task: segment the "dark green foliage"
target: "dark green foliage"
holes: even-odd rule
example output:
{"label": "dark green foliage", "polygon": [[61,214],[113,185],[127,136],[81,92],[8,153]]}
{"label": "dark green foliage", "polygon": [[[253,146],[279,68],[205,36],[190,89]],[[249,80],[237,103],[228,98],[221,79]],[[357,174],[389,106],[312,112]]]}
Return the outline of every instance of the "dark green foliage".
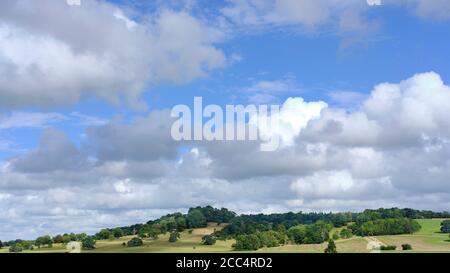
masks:
{"label": "dark green foliage", "polygon": [[1,240],[0,241],[0,249],[3,248],[3,244]]}
{"label": "dark green foliage", "polygon": [[22,252],[23,250],[23,248],[20,243],[18,243],[11,245],[9,248],[9,252],[13,253]]}
{"label": "dark green foliage", "polygon": [[206,235],[202,237],[202,244],[207,245],[214,245],[216,242],[216,237],[212,235]]}
{"label": "dark green foliage", "polygon": [[130,247],[135,247],[142,246],[143,244],[143,240],[138,237],[135,237],[133,238],[127,242],[127,246]]}
{"label": "dark green foliage", "polygon": [[409,244],[402,244],[402,249],[405,250],[412,250],[412,246]]}
{"label": "dark green foliage", "polygon": [[262,247],[261,242],[258,236],[254,234],[250,234],[248,235],[240,235],[236,237],[236,243],[232,245],[235,250],[256,250]]}
{"label": "dark green foliage", "polygon": [[443,220],[445,221],[441,222],[441,229],[440,227],[441,232],[446,233],[450,233],[450,220]]}
{"label": "dark green foliage", "polygon": [[104,240],[109,239],[112,235],[112,233],[107,229],[103,229],[95,235],[96,239],[100,240]]}
{"label": "dark green foliage", "polygon": [[381,250],[387,251],[392,250],[396,250],[396,246],[394,245],[388,245],[386,246],[381,246],[380,249]]}
{"label": "dark green foliage", "polygon": [[288,235],[293,242],[297,244],[316,244],[321,243],[329,239],[329,233],[332,229],[332,225],[321,221],[315,223],[310,225],[301,225],[293,227],[288,230]]}
{"label": "dark green foliage", "polygon": [[64,239],[62,235],[57,235],[52,238],[54,244],[55,243],[64,243],[64,242],[63,238]]}
{"label": "dark green foliage", "polygon": [[115,238],[119,238],[123,236],[123,232],[121,228],[115,228],[112,230],[112,234]]}
{"label": "dark green foliage", "polygon": [[206,218],[203,214],[201,210],[202,209],[194,208],[190,208],[187,217],[187,221],[189,228],[195,228],[206,227],[207,223],[207,219]]}
{"label": "dark green foliage", "polygon": [[344,239],[347,239],[352,237],[353,235],[352,230],[348,228],[343,228],[340,233],[340,237]]}
{"label": "dark green foliage", "polygon": [[175,230],[171,232],[169,238],[169,242],[173,242],[172,243],[177,241],[180,237],[180,233],[177,231]]}
{"label": "dark green foliage", "polygon": [[39,247],[44,246],[52,247],[53,242],[51,237],[48,235],[44,236],[42,236],[37,238],[35,241],[35,245]]}
{"label": "dark green foliage", "polygon": [[406,218],[394,218],[390,219],[381,219],[365,222],[360,224],[359,228],[357,231],[358,235],[364,236],[385,235],[410,234],[419,231],[421,227],[419,223],[415,220],[410,219]]}
{"label": "dark green foliage", "polygon": [[82,242],[82,248],[86,250],[95,249],[96,241],[93,236],[88,236],[84,238],[83,238],[81,242]]}
{"label": "dark green foliage", "polygon": [[323,251],[326,253],[337,253],[336,245],[335,244],[334,240],[329,239],[328,244],[327,248]]}

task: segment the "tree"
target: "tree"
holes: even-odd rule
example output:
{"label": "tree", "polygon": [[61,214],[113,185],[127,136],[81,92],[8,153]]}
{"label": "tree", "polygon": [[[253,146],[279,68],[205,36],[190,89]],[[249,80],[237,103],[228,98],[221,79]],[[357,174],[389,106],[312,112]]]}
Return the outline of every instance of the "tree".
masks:
{"label": "tree", "polygon": [[20,243],[16,243],[12,245],[9,248],[9,252],[13,253],[22,252],[23,250],[23,249]]}
{"label": "tree", "polygon": [[53,237],[53,243],[55,243],[59,244],[63,243],[63,236],[61,235],[57,235]]}
{"label": "tree", "polygon": [[169,239],[169,243],[170,242],[172,243],[177,241],[180,237],[180,235],[178,231],[174,230],[170,233]]}
{"label": "tree", "polygon": [[262,245],[260,239],[257,235],[253,234],[250,234],[246,235],[240,235],[236,237],[236,243],[232,245],[235,250],[257,250],[262,247]]}
{"label": "tree", "polygon": [[3,244],[1,240],[0,241],[0,249],[3,248]]}
{"label": "tree", "polygon": [[441,227],[440,229],[442,233],[450,233],[450,220],[443,220],[445,221],[441,222]]}
{"label": "tree", "polygon": [[202,244],[207,245],[214,245],[216,242],[216,237],[212,235],[206,235],[202,237]]}
{"label": "tree", "polygon": [[306,225],[297,225],[288,229],[287,233],[290,240],[297,244],[301,244],[304,243],[306,235]]}
{"label": "tree", "polygon": [[412,250],[412,246],[409,244],[402,244],[402,249],[405,250]]}
{"label": "tree", "polygon": [[35,241],[35,245],[39,247],[47,245],[48,247],[52,247],[53,242],[51,237],[48,235],[44,236],[42,236],[37,238]]}
{"label": "tree", "polygon": [[189,228],[195,228],[206,227],[207,223],[207,221],[206,217],[202,214],[201,210],[196,208],[194,209],[191,208],[188,213],[187,217],[187,221]]}
{"label": "tree", "polygon": [[347,239],[352,237],[353,235],[351,229],[347,228],[345,228],[341,230],[340,233],[340,237],[344,239]]}
{"label": "tree", "polygon": [[110,238],[112,234],[111,233],[108,229],[103,229],[95,235],[96,239],[101,240],[105,240]]}
{"label": "tree", "polygon": [[127,242],[127,246],[130,247],[135,247],[142,246],[143,244],[143,240],[138,237],[135,237],[131,239],[131,240]]}
{"label": "tree", "polygon": [[112,231],[112,233],[115,238],[119,238],[123,236],[123,232],[121,228],[114,228]]}
{"label": "tree", "polygon": [[96,241],[93,236],[86,236],[82,241],[82,248],[86,250],[95,249]]}
{"label": "tree", "polygon": [[330,239],[328,242],[328,246],[327,247],[324,251],[326,253],[337,253],[336,245],[335,244],[334,240]]}

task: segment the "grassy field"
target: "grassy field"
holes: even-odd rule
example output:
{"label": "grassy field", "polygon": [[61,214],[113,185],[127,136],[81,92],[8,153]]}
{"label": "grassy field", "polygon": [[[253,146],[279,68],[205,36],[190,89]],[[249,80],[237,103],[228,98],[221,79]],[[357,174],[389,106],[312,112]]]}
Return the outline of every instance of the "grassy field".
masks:
{"label": "grassy field", "polygon": [[418,220],[422,227],[420,231],[414,234],[410,235],[381,236],[376,237],[384,243],[390,245],[397,245],[397,251],[401,251],[401,245],[407,243],[412,245],[414,249],[410,252],[450,252],[450,243],[449,234],[445,234],[440,232],[440,224],[442,221],[442,219],[425,219],[421,220]]}
{"label": "grassy field", "polygon": [[[82,252],[95,253],[103,252],[118,253],[195,253],[218,252],[223,253],[232,251],[233,240],[222,241],[218,240],[216,244],[212,246],[205,246],[201,244],[201,238],[205,235],[213,233],[216,230],[223,228],[223,225],[218,225],[214,223],[210,223],[206,228],[194,229],[191,234],[187,231],[181,233],[181,237],[177,242],[173,243],[168,242],[169,234],[162,235],[156,240],[144,239],[144,246],[136,247],[129,247],[122,245],[132,238],[132,236],[123,237],[119,239],[111,240],[101,240],[97,241],[97,249]],[[439,233],[441,219],[427,219],[425,220],[418,220],[422,227],[420,231],[414,234],[408,235],[376,236],[375,238],[387,245],[397,245],[397,251],[390,251],[401,253],[401,245],[407,243],[412,244],[413,250],[408,252],[450,252],[450,240],[447,234]],[[258,252],[275,253],[291,253],[295,252],[302,253],[323,253],[327,243],[322,244],[300,245],[284,245],[279,247],[259,249]],[[353,237],[349,239],[341,239],[336,241],[337,251],[343,253],[367,253],[371,251],[367,248],[368,238],[357,237]],[[43,248],[25,251],[34,253],[45,252],[67,252],[65,246],[61,244],[56,244],[51,248]],[[0,252],[8,252],[8,249],[2,248]],[[330,233],[332,234],[337,230],[335,229]]]}

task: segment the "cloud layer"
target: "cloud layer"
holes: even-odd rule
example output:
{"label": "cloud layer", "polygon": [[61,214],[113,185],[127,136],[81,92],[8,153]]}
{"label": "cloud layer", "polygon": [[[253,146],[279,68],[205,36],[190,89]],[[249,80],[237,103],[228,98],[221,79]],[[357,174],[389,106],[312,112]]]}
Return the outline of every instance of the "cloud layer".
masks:
{"label": "cloud layer", "polygon": [[85,143],[80,148],[73,145],[62,132],[47,129],[37,150],[9,159],[3,166],[0,175],[0,202],[8,224],[0,227],[1,233],[11,237],[21,234],[17,229],[9,229],[11,225],[31,224],[37,227],[33,235],[48,231],[94,230],[99,227],[129,223],[127,219],[142,221],[164,212],[204,204],[227,206],[242,212],[262,211],[269,212],[288,210],[352,210],[383,206],[408,206],[443,210],[449,207],[450,186],[448,182],[450,161],[450,126],[446,111],[450,106],[450,89],[435,72],[416,75],[399,83],[383,83],[374,87],[369,96],[355,109],[349,110],[331,107],[322,102],[305,102],[300,98],[289,98],[282,107],[281,116],[271,117],[284,120],[284,130],[278,131],[286,145],[273,152],[260,152],[258,141],[238,142],[174,142],[169,135],[171,122],[168,111],[155,112],[144,118],[139,118],[129,124],[115,119],[108,124],[89,127]]}

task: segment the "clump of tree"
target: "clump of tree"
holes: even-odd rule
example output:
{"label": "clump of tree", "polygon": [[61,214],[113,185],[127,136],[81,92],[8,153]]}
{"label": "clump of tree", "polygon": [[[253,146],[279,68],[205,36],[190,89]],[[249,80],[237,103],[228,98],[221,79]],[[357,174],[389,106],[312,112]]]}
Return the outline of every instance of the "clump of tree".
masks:
{"label": "clump of tree", "polygon": [[294,243],[299,244],[319,244],[324,242],[329,239],[329,234],[333,226],[330,224],[323,221],[319,221],[315,223],[310,225],[300,225],[290,228],[287,232],[289,237]]}
{"label": "clump of tree", "polygon": [[12,245],[9,248],[9,252],[14,253],[22,252],[23,250],[23,246],[22,248],[21,244],[17,243]]}
{"label": "clump of tree", "polygon": [[409,244],[402,244],[401,247],[402,245],[402,250],[412,250],[412,246]]}
{"label": "clump of tree", "polygon": [[440,231],[443,233],[450,233],[450,220],[445,220],[441,222],[440,227]]}
{"label": "clump of tree", "polygon": [[214,235],[206,235],[202,237],[202,244],[205,245],[213,245],[215,244],[217,239],[216,238]]}
{"label": "clump of tree", "polygon": [[236,250],[257,250],[262,247],[262,246],[261,242],[259,238],[256,234],[250,234],[246,235],[240,235],[236,237],[236,243],[231,246]]}
{"label": "clump of tree", "polygon": [[96,241],[94,237],[92,236],[85,236],[81,241],[82,245],[82,249],[86,250],[90,250],[95,249],[96,243]]}
{"label": "clump of tree", "polygon": [[0,249],[3,248],[3,244],[1,240],[0,241]]}
{"label": "clump of tree", "polygon": [[349,228],[343,228],[340,232],[340,237],[343,239],[347,239],[352,237],[353,235],[352,230]]}
{"label": "clump of tree", "polygon": [[236,237],[236,243],[232,247],[236,250],[256,250],[260,248],[267,247],[277,247],[285,243],[285,234],[279,231],[271,230],[267,230],[269,231],[257,232],[252,234],[248,234],[240,235]]}
{"label": "clump of tree", "polygon": [[101,231],[95,234],[95,238],[98,240],[105,240],[109,239],[113,236],[110,230],[106,229],[101,229],[103,230],[99,230]]}
{"label": "clump of tree", "polygon": [[420,230],[421,228],[420,224],[416,220],[405,218],[393,218],[389,219],[381,219],[370,221],[364,222],[359,225],[354,226],[356,233],[361,236],[389,235],[406,234],[411,234]]}
{"label": "clump of tree", "polygon": [[42,236],[37,238],[34,243],[39,249],[42,246],[46,246],[51,248],[53,246],[53,242],[52,238],[48,235],[44,236]]}
{"label": "clump of tree", "polygon": [[133,238],[127,242],[127,246],[130,247],[136,247],[141,246],[143,245],[143,241],[142,239],[138,237],[135,237]]}
{"label": "clump of tree", "polygon": [[178,241],[178,240],[180,237],[180,233],[178,231],[174,230],[170,233],[169,238],[169,242],[175,243],[174,242]]}
{"label": "clump of tree", "polygon": [[324,251],[324,253],[337,253],[337,250],[336,245],[334,241],[335,240],[330,239],[328,242],[328,244]]}

